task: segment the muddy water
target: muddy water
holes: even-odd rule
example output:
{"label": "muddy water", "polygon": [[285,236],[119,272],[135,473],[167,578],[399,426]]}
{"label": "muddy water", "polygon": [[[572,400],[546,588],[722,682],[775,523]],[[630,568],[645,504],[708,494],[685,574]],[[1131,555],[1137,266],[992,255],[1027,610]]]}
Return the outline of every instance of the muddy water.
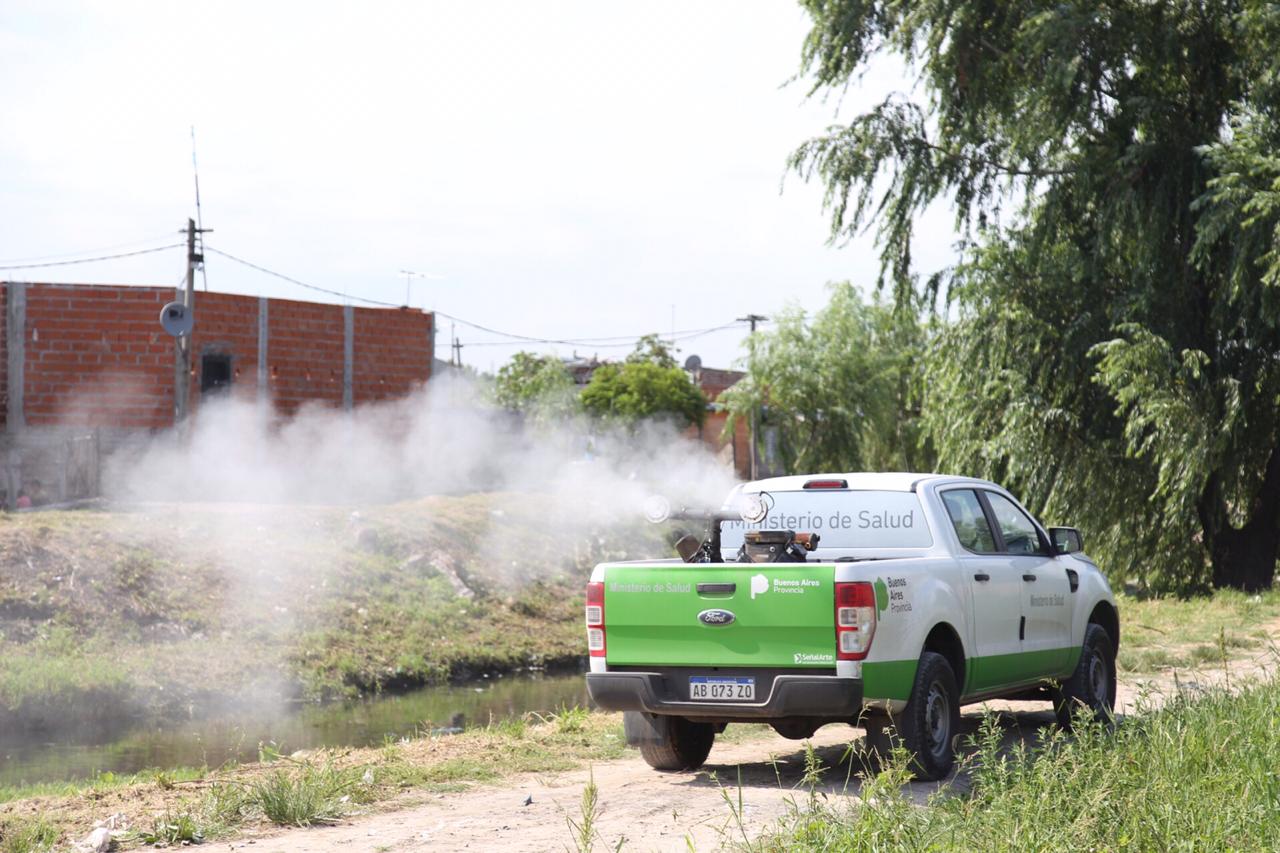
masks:
{"label": "muddy water", "polygon": [[192,721],[149,726],[133,724],[76,737],[74,732],[52,736],[0,734],[0,786],[92,778],[101,773],[132,773],[143,769],[194,766],[217,767],[228,761],[256,761],[261,743],[285,753],[322,746],[368,746],[424,731],[461,725],[475,726],[518,717],[528,712],[547,713],[559,708],[588,704],[583,676],[577,675],[495,677],[467,684],[428,688],[401,695],[324,706],[292,705],[232,713]]}

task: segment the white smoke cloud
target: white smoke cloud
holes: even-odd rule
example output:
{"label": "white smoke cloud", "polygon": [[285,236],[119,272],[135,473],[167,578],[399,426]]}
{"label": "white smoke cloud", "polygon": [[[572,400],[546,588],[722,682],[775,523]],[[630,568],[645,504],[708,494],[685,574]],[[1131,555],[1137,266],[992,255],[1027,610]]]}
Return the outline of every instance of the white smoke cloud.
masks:
{"label": "white smoke cloud", "polygon": [[684,437],[670,424],[644,423],[634,428],[606,428],[585,418],[548,427],[523,427],[514,416],[487,403],[473,380],[445,374],[405,399],[362,406],[349,413],[319,406],[304,407],[293,417],[282,421],[267,405],[233,396],[205,401],[183,435],[176,433],[122,447],[107,459],[103,481],[107,498],[117,502],[222,503],[253,505],[258,516],[271,515],[271,508],[310,505],[362,507],[436,495],[487,492],[521,493],[538,502],[540,514],[572,535],[630,519],[641,519],[644,499],[654,493],[666,495],[674,505],[717,507],[735,483],[734,475],[703,443]]}

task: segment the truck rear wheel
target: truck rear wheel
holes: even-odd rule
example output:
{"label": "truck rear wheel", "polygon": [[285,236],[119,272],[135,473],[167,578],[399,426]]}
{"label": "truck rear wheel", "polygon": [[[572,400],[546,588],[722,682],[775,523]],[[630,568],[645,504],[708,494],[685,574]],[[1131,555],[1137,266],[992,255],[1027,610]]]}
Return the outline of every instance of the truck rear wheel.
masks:
{"label": "truck rear wheel", "polygon": [[1055,710],[1060,726],[1069,729],[1076,711],[1083,706],[1091,711],[1096,720],[1107,721],[1113,716],[1116,688],[1115,651],[1109,635],[1101,626],[1091,622],[1086,629],[1080,658],[1074,673],[1061,685],[1054,698]]}
{"label": "truck rear wheel", "polygon": [[626,711],[624,715],[624,727],[627,743],[638,748],[645,762],[658,771],[679,771],[696,769],[704,763],[714,742],[715,730],[712,724],[695,722],[679,716],[655,715],[637,711]]}
{"label": "truck rear wheel", "polygon": [[959,694],[954,673],[946,658],[937,653],[926,651],[920,657],[910,698],[904,711],[894,718],[902,744],[912,755],[912,771],[917,779],[927,781],[942,779],[950,773],[954,763],[953,737],[959,732],[960,715]]}

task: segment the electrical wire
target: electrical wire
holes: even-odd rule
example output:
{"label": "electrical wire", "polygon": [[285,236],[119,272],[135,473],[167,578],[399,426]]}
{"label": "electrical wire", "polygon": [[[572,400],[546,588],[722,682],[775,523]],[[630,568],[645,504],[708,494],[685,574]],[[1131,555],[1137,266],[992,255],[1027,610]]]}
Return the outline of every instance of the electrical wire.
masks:
{"label": "electrical wire", "polygon": [[14,265],[66,259],[70,260],[82,255],[90,255],[122,249],[136,247],[172,239],[172,232],[148,239],[133,241],[90,249],[81,250],[41,256],[7,259],[0,259],[0,265]]}
{"label": "electrical wire", "polygon": [[[541,338],[506,332],[481,325],[436,309],[435,314],[481,331],[518,341],[533,343],[591,346],[632,346],[640,336],[626,335],[564,339]],[[668,340],[681,340],[707,333],[741,325],[737,320],[723,325],[709,328],[692,330],[682,330],[672,335],[659,335]],[[612,344],[604,342],[621,341],[626,343]],[[488,342],[493,345],[499,342]]]}
{"label": "electrical wire", "polygon": [[[702,337],[709,334],[734,328],[741,327],[742,324],[732,323],[700,330],[689,330],[683,334],[679,333],[674,337],[667,335],[661,336],[662,340],[669,343],[682,342]],[[596,349],[627,348],[634,347],[640,336],[629,336],[625,341],[608,343],[594,343],[583,340],[574,342],[575,344]],[[521,341],[479,341],[466,343],[466,347],[506,346],[511,347],[523,345]],[[559,341],[534,341],[545,343],[559,343]]]}
{"label": "electrical wire", "polygon": [[9,270],[41,268],[63,266],[98,262],[142,255],[184,247],[180,242],[170,245],[110,255],[79,259],[55,261],[40,263],[14,264],[0,265],[0,270]]}
{"label": "electrical wire", "polygon": [[[549,344],[603,348],[624,347],[633,347],[640,336],[634,335],[557,339],[536,337],[501,331],[436,309],[432,313],[476,330],[510,339],[509,342],[491,341],[465,345],[475,346],[516,345],[520,343]],[[206,244],[205,250],[250,268],[309,290],[378,306],[398,308],[405,306],[390,302],[352,295],[307,283],[248,261]],[[672,342],[692,339],[707,334],[744,325],[743,321],[735,320],[722,325],[703,329],[681,330],[669,336],[660,336]]]}
{"label": "electrical wire", "polygon": [[306,289],[360,302],[386,307],[404,307],[395,303],[356,296],[306,283],[235,256],[206,244],[205,251],[213,253],[250,268]]}

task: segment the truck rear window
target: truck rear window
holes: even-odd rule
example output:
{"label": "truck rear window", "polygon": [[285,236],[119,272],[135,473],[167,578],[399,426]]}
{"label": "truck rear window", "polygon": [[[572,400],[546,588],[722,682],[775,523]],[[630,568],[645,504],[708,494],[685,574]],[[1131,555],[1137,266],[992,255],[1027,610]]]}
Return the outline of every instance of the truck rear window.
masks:
{"label": "truck rear window", "polygon": [[885,548],[926,548],[932,546],[932,538],[917,494],[909,492],[889,491],[797,491],[768,493],[773,505],[764,521],[750,524],[736,520],[722,522],[722,550],[735,552],[742,544],[745,531],[755,529],[787,529],[820,534],[820,549]]}

